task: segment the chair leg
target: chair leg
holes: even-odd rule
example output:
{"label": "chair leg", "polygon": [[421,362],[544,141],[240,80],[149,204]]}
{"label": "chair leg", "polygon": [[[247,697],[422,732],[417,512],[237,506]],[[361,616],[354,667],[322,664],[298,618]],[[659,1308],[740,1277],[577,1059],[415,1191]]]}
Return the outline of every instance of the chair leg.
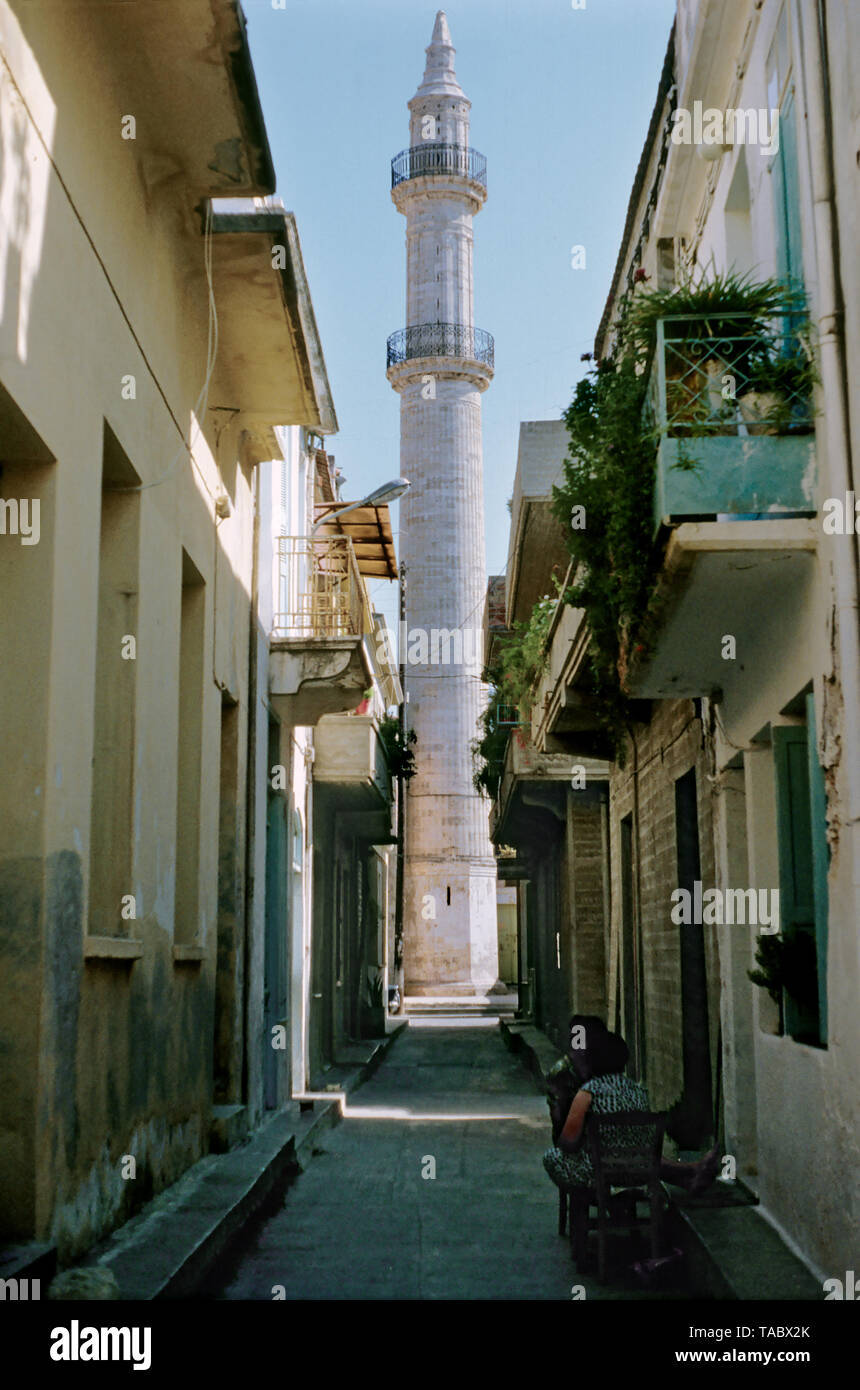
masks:
{"label": "chair leg", "polygon": [[589,1205],[587,1193],[574,1196],[571,1192],[569,1199],[569,1212],[571,1252],[576,1264],[577,1272],[581,1273],[586,1269],[588,1262],[588,1221]]}
{"label": "chair leg", "polygon": [[662,1189],[658,1186],[649,1193],[651,1250],[652,1258],[656,1259],[660,1257],[662,1242]]}
{"label": "chair leg", "polygon": [[559,1192],[558,1219],[558,1235],[563,1236],[566,1230],[568,1210],[568,1192],[564,1189],[560,1187]]}
{"label": "chair leg", "polygon": [[598,1223],[597,1227],[598,1249],[598,1280],[601,1285],[606,1282],[607,1256],[607,1214],[602,1204],[598,1201]]}

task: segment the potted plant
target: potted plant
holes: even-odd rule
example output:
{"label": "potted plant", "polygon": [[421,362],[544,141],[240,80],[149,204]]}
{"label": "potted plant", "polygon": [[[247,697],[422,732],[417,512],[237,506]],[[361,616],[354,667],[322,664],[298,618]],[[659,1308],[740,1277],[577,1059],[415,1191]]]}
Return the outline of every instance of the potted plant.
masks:
{"label": "potted plant", "polygon": [[797,433],[812,429],[811,406],[812,389],[817,379],[810,351],[803,336],[803,329],[798,329],[790,341],[781,346],[766,339],[757,353],[751,355],[743,387],[738,393],[738,405],[742,418],[750,435]]}
{"label": "potted plant", "polygon": [[636,350],[650,356],[656,347],[659,321],[664,325],[664,362],[666,382],[666,421],[673,434],[732,433],[737,417],[733,398],[725,399],[722,384],[726,377],[746,382],[759,338],[770,335],[773,318],[798,311],[801,300],[796,290],[774,278],[755,282],[750,275],[729,271],[706,279],[689,277],[671,289],[653,289],[634,296],[629,310],[629,335]]}
{"label": "potted plant", "polygon": [[805,1022],[817,1007],[817,986],[815,944],[812,935],[808,931],[796,930],[790,936],[774,935],[762,936],[756,946],[756,961],[758,969],[746,972],[752,983],[767,990],[771,998],[779,1008],[780,1032],[784,1032],[784,994],[790,997],[800,1018]]}

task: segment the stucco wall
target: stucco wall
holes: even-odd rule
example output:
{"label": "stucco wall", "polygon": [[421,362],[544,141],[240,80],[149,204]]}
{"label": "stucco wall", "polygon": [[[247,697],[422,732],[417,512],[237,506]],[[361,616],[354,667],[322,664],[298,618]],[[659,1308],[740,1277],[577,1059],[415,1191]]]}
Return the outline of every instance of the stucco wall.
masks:
{"label": "stucco wall", "polygon": [[[83,10],[28,6],[26,37],[5,4],[0,7],[0,39],[30,113],[0,71],[0,116],[5,142],[0,195],[6,239],[0,265],[2,386],[54,459],[30,485],[23,471],[15,486],[43,489],[44,513],[40,544],[3,557],[16,573],[16,607],[3,666],[22,660],[30,679],[8,686],[14,719],[26,724],[25,756],[3,763],[0,803],[10,819],[2,850],[4,944],[18,965],[4,980],[3,1037],[9,1069],[23,1080],[3,1124],[0,1171],[8,1235],[57,1240],[62,1260],[77,1253],[206,1150],[211,1102],[213,1003],[218,907],[219,744],[222,692],[238,703],[239,730],[247,727],[248,616],[251,582],[251,470],[241,462],[241,440],[228,429],[215,445],[224,400],[216,367],[202,434],[192,413],[205,377],[208,316],[201,230],[175,181],[153,188],[131,142],[120,138],[121,103],[110,52],[98,50],[98,33]],[[84,958],[92,874],[91,841],[100,516],[105,423],[141,481],[135,639],[131,871],[124,892],[135,898],[136,916],[115,926],[142,943],[139,960]],[[205,586],[200,689],[199,873],[196,921],[175,923],[179,632],[183,548]],[[237,834],[244,845],[246,735],[240,734],[235,772]],[[222,481],[231,497],[233,515],[215,525],[214,496]],[[202,947],[202,960],[176,961],[173,948],[178,936]],[[136,1158],[136,1178],[120,1177],[121,1156]],[[134,398],[123,399],[123,376],[134,375]],[[193,430],[193,467],[182,441]],[[11,988],[19,1002],[11,1012],[4,1005]]]}

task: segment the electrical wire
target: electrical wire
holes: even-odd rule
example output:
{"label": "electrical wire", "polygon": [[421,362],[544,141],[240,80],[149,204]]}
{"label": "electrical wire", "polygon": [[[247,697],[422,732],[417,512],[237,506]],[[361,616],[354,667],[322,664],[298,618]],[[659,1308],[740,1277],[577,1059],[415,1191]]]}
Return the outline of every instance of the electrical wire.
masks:
{"label": "electrical wire", "polygon": [[[183,430],[171,407],[169,400],[134,328],[125,307],[89,230],[56,163],[49,145],[33,114],[4,53],[0,49],[0,59],[18,99],[24,110],[71,210],[100,268],[121,315],[171,419],[182,440],[182,447],[167,473],[153,483],[127,488],[115,488],[111,491],[139,492],[167,480],[183,452],[187,452],[213,502],[214,496],[193,454],[191,445],[186,443]],[[211,200],[207,207],[207,230],[209,234],[209,246],[204,249],[204,263],[206,267],[209,293],[209,325],[207,337],[207,374],[198,404],[203,396],[208,403],[208,394],[217,346],[217,323],[211,269]],[[213,321],[214,325],[214,351],[213,346]]]}
{"label": "electrical wire", "polygon": [[[219,338],[218,318],[214,292],[212,268],[212,203],[210,198],[207,202],[206,218],[204,230],[204,268],[206,276],[208,296],[208,314],[206,370],[203,384],[193,409],[193,417],[197,427],[199,440],[202,435],[208,408],[209,391],[217,357]],[[182,443],[165,472],[158,478],[148,483],[130,487],[113,488],[112,491],[141,492],[160,485],[173,477],[180,460],[186,452],[210,496],[215,500],[200,466],[194,456],[193,449],[196,440],[190,439],[186,442],[183,435]]]}

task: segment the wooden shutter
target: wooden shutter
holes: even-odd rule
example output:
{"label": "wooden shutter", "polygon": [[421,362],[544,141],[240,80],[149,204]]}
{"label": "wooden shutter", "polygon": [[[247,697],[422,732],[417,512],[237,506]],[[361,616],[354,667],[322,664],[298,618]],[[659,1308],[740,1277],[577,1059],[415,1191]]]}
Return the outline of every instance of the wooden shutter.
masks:
{"label": "wooden shutter", "polygon": [[827,801],[823,770],[817,756],[816,726],[814,696],[810,693],[806,696],[807,714],[807,735],[812,853],[814,910],[817,964],[819,1023],[819,1041],[825,1045],[827,1040],[827,969],[829,900],[828,879],[830,852],[826,830],[826,811]]}
{"label": "wooden shutter", "polygon": [[[803,933],[812,943],[811,958],[815,962],[815,909],[807,728],[800,726],[772,728],[776,779],[777,824],[779,857],[780,919],[781,934],[788,948],[797,949],[796,940]],[[805,1006],[787,991],[784,998],[786,1031],[796,1037],[817,1041],[819,1034],[818,1009],[810,1004]]]}

